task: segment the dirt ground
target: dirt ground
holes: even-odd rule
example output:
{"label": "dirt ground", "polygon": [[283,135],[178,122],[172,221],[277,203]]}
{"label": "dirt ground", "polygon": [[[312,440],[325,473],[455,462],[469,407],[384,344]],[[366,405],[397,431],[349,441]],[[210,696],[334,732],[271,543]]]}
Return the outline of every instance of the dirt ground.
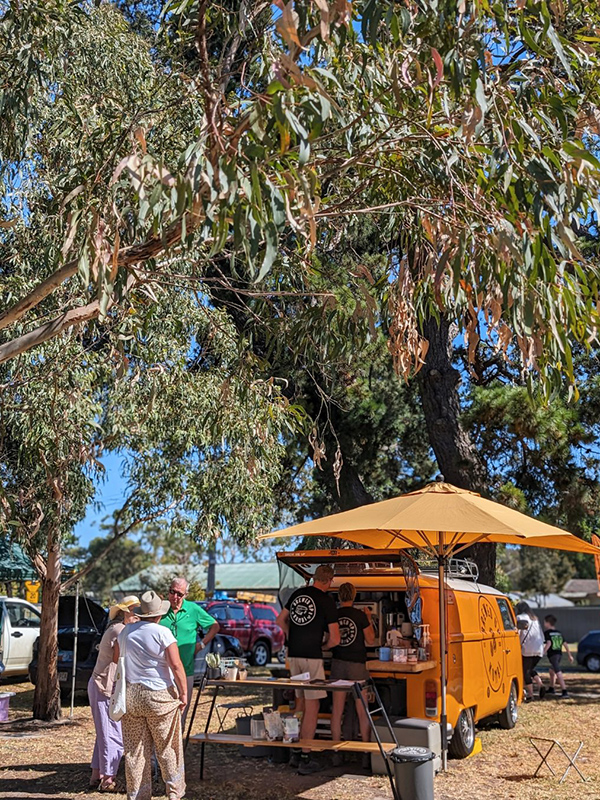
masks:
{"label": "dirt ground", "polygon": [[[478,732],[482,743],[482,752],[464,761],[450,761],[448,773],[436,776],[435,800],[462,800],[467,796],[479,800],[600,800],[600,763],[598,742],[600,727],[600,676],[570,671],[566,676],[571,697],[567,699],[550,699],[521,706],[518,725],[512,732],[491,726]],[[68,708],[61,723],[48,726],[31,721],[32,685],[24,683],[2,684],[1,691],[14,691],[18,694],[11,699],[9,722],[0,724],[0,800],[64,800],[85,796],[91,800],[99,800],[106,795],[86,792],[89,776],[89,764],[94,742],[94,730],[89,709],[83,698],[78,699],[72,720],[68,718]],[[285,764],[240,756],[236,747],[208,745],[205,780],[199,781],[199,746],[190,744],[186,753],[187,795],[188,800],[359,800],[389,800],[392,796],[386,778],[368,775],[357,763],[349,763],[340,768],[327,767],[314,776],[302,777]],[[533,778],[539,759],[529,742],[529,736],[557,737],[569,752],[575,750],[580,740],[584,740],[584,747],[577,763],[588,780],[583,784],[573,769],[563,785],[545,769],[538,778]],[[248,700],[257,711],[269,703],[269,693],[261,690],[249,697],[236,687],[236,698]],[[549,759],[560,776],[568,763],[558,754]],[[193,732],[203,730],[203,716],[207,709],[200,708]],[[161,785],[156,785],[155,796],[162,796]],[[327,754],[318,757],[328,765]]]}

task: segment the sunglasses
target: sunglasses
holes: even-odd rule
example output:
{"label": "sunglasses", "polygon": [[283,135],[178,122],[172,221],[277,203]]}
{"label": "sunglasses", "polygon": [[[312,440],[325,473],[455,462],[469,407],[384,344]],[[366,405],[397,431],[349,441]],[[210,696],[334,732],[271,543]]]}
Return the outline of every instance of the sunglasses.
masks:
{"label": "sunglasses", "polygon": [[177,597],[181,597],[181,598],[185,597],[185,593],[179,592],[175,590],[169,589],[169,594]]}

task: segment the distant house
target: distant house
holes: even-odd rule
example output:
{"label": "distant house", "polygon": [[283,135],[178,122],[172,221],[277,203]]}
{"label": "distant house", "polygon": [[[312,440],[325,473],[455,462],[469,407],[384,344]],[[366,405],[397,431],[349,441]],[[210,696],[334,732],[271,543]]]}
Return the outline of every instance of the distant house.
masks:
{"label": "distant house", "polygon": [[573,601],[577,605],[600,605],[600,593],[598,579],[580,579],[576,578],[568,581],[560,593],[563,598]]}
{"label": "distant house", "polygon": [[515,604],[521,601],[526,601],[531,608],[537,608],[541,609],[550,608],[555,609],[561,607],[572,607],[575,605],[572,601],[561,596],[553,593],[545,595],[541,594],[526,596],[522,593],[517,592],[507,595]]}
{"label": "distant house", "polygon": [[[217,564],[215,572],[216,592],[226,597],[276,602],[279,586],[279,570],[277,561],[265,562]],[[205,565],[194,565],[162,564],[149,567],[124,580],[112,587],[112,593],[118,599],[130,594],[137,594],[151,588],[160,593],[166,592],[173,577],[181,575],[191,582],[199,583],[202,587],[206,587],[207,576]],[[303,582],[298,575],[299,585]]]}

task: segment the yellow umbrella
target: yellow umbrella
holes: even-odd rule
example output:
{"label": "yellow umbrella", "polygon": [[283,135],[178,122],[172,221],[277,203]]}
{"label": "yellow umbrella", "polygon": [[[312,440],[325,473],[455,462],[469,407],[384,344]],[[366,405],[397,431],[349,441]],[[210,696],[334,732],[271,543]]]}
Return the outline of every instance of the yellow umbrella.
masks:
{"label": "yellow umbrella", "polygon": [[445,645],[445,592],[444,573],[448,559],[475,543],[500,543],[541,547],[600,555],[600,549],[554,526],[547,524],[474,493],[443,482],[437,482],[428,485],[421,490],[263,535],[260,539],[314,536],[329,536],[343,539],[375,549],[398,548],[418,548],[433,556],[438,563],[440,609],[441,727],[443,767],[446,768],[447,735],[446,694],[446,659],[441,647]]}
{"label": "yellow umbrella", "polygon": [[378,549],[393,548],[418,548],[434,554],[448,557],[476,543],[482,542],[537,546],[596,554],[600,553],[598,548],[560,529],[493,501],[484,498],[474,492],[464,490],[447,483],[438,482],[429,484],[423,489],[381,502],[367,505],[267,534],[260,538],[286,538],[310,536],[333,536]]}

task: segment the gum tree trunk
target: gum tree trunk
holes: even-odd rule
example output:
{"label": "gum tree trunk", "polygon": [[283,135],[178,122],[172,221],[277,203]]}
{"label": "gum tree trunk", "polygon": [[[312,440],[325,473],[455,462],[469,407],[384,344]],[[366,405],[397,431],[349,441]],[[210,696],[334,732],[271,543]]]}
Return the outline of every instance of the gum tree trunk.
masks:
{"label": "gum tree trunk", "polygon": [[[459,390],[461,379],[460,372],[452,365],[452,337],[449,321],[441,316],[439,324],[433,317],[426,320],[421,334],[429,341],[429,348],[424,365],[418,374],[419,385],[429,440],[444,480],[461,488],[487,494],[488,478],[486,468],[470,438],[460,421],[461,408]],[[488,544],[478,544],[462,552],[460,556],[469,557],[477,563],[481,582],[493,586],[495,582],[496,556],[496,546]]]}
{"label": "gum tree trunk", "polygon": [[60,546],[55,543],[49,547],[46,574],[42,579],[42,607],[40,631],[40,637],[38,645],[38,660],[37,681],[34,694],[33,707],[33,718],[45,721],[54,721],[61,718],[60,693],[57,670],[58,642],[57,638],[58,606],[61,582]]}

